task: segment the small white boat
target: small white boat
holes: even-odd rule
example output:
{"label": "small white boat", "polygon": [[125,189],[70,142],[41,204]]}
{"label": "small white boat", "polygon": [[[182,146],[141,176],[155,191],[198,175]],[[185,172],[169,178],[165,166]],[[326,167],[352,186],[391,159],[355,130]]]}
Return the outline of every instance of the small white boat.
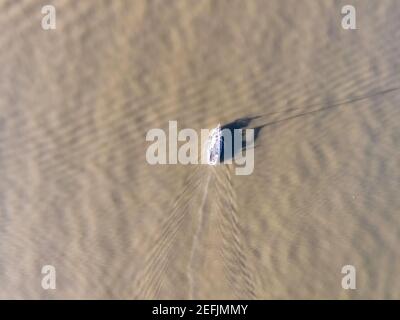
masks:
{"label": "small white boat", "polygon": [[206,146],[207,158],[207,163],[210,165],[216,165],[219,163],[221,151],[222,143],[222,133],[221,128],[219,123],[216,128],[212,129],[209,135]]}

